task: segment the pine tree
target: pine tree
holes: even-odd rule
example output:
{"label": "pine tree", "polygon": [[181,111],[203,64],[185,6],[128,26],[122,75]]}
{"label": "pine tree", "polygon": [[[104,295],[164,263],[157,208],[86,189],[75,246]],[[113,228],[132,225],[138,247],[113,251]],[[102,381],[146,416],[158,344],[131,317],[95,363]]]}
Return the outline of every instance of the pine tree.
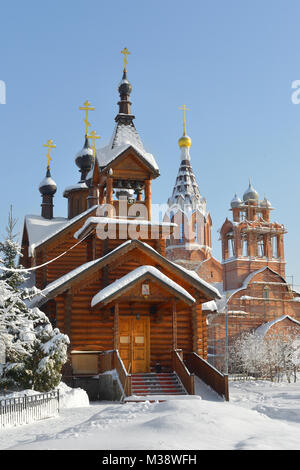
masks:
{"label": "pine tree", "polygon": [[12,387],[22,389],[32,389],[43,392],[55,388],[61,380],[61,368],[67,360],[67,349],[69,342],[68,337],[60,332],[57,328],[53,329],[48,317],[37,308],[29,308],[25,302],[37,293],[36,289],[30,290],[21,287],[27,277],[15,270],[21,268],[15,259],[21,255],[19,244],[15,240],[16,236],[13,232],[16,222],[12,215],[12,208],[10,208],[6,239],[0,245],[0,251],[2,255],[1,262],[5,268],[12,271],[2,271],[0,266],[0,337],[6,353],[6,363],[3,368],[0,380],[0,386]]}
{"label": "pine tree", "polygon": [[[13,211],[11,205],[10,207],[8,218],[8,222],[6,228],[6,237],[4,241],[0,243],[0,261],[3,265],[6,268],[14,270],[15,269],[20,269],[23,267],[18,263],[17,265],[16,261],[22,256],[19,243],[16,241],[18,234],[14,232],[18,220],[13,217]],[[16,290],[20,285],[26,281],[26,277],[23,273],[11,271],[0,271],[0,279],[5,280],[12,288]]]}

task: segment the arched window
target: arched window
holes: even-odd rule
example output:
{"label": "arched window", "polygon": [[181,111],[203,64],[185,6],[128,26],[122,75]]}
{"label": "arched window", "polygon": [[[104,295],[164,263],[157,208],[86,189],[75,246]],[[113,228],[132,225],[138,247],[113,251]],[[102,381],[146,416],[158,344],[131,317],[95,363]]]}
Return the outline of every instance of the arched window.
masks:
{"label": "arched window", "polygon": [[278,250],[277,237],[275,236],[273,236],[271,240],[272,240],[272,257],[274,258],[278,258]]}
{"label": "arched window", "polygon": [[258,257],[263,257],[265,256],[264,243],[263,237],[259,237],[257,241],[258,245],[257,247],[258,251]]}
{"label": "arched window", "polygon": [[263,289],[263,298],[265,299],[269,299],[269,287],[265,286]]}
{"label": "arched window", "polygon": [[197,226],[197,222],[195,220],[194,225],[194,242],[197,242],[198,240]]}
{"label": "arched window", "polygon": [[243,238],[242,241],[242,256],[247,257],[248,255],[248,242],[247,238]]}
{"label": "arched window", "polygon": [[183,243],[184,241],[184,223],[181,223],[180,226],[180,243]]}
{"label": "arched window", "polygon": [[235,255],[235,247],[233,235],[233,231],[230,231],[227,235],[227,240],[228,254],[228,258],[234,257]]}

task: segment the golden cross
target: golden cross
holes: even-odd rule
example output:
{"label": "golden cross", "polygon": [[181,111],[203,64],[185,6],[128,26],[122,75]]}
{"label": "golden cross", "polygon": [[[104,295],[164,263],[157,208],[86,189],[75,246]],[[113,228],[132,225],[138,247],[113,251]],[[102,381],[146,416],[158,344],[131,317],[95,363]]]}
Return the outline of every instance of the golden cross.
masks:
{"label": "golden cross", "polygon": [[90,107],[91,103],[87,100],[82,104],[84,105],[78,108],[81,110],[85,110],[86,112],[86,118],[85,116],[84,122],[86,126],[86,133],[84,134],[88,135],[88,130],[91,125],[88,121],[88,112],[91,110],[95,110],[95,108],[94,107]]}
{"label": "golden cross", "polygon": [[184,131],[184,135],[186,135],[186,125],[185,112],[189,110],[188,107],[187,109],[185,104],[178,108],[183,111],[183,121]]}
{"label": "golden cross", "polygon": [[124,71],[127,71],[127,67],[126,67],[128,62],[127,61],[127,55],[131,54],[126,47],[120,52],[123,54],[124,54]]}
{"label": "golden cross", "polygon": [[46,156],[48,160],[48,164],[47,168],[50,169],[50,162],[52,159],[50,155],[51,151],[52,148],[56,148],[56,146],[50,138],[45,145],[44,143],[43,145],[44,147],[48,147],[48,152]]}
{"label": "golden cross", "polygon": [[96,139],[100,139],[101,137],[97,135],[95,131],[93,131],[92,130],[91,135],[87,136],[87,137],[92,139],[93,145],[92,143],[93,155],[95,158],[95,152],[96,150],[95,145],[95,141]]}

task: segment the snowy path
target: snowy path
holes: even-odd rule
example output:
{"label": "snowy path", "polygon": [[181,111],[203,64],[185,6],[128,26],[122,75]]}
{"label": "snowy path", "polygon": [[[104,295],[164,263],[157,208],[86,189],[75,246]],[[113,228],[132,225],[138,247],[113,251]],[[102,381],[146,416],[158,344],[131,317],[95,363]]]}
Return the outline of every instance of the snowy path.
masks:
{"label": "snowy path", "polygon": [[47,420],[17,428],[0,431],[0,449],[127,449],[166,450],[191,449],[300,449],[300,382],[296,384],[272,384],[264,382],[239,382],[230,384],[230,393],[231,399],[229,403],[221,400],[200,383],[196,385],[202,389],[202,398],[188,398],[160,403],[129,403],[125,404],[97,402],[83,408],[62,409],[59,418]]}

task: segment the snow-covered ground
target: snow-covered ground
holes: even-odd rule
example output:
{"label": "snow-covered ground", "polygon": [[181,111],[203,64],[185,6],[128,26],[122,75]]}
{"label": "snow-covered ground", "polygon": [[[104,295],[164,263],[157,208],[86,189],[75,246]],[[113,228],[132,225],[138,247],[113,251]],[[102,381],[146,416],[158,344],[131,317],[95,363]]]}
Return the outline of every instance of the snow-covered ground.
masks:
{"label": "snow-covered ground", "polygon": [[[258,450],[269,449],[300,449],[300,381],[295,384],[266,382],[262,381],[230,382],[230,402],[224,402],[198,380],[197,391],[200,395],[196,398],[175,399],[161,403],[152,403],[146,402],[121,404],[114,402],[95,402],[88,405],[83,391],[62,391],[62,395],[66,398],[58,417],[18,427],[0,431],[0,449],[96,449],[115,450],[140,449],[151,450],[240,449]],[[66,407],[72,403],[67,398],[69,392],[73,398],[73,407]]]}

